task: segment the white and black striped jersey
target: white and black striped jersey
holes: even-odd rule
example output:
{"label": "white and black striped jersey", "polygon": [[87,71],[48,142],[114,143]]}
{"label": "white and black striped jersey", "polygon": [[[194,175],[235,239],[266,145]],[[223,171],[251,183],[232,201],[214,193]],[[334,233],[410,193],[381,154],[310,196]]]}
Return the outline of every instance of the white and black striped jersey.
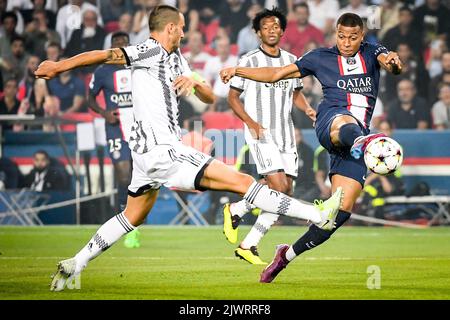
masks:
{"label": "white and black striped jersey", "polygon": [[171,83],[180,75],[191,76],[191,71],[187,62],[178,50],[169,54],[156,39],[150,38],[139,44],[122,48],[127,61],[127,65],[131,67],[132,93],[134,120],[129,141],[129,146],[132,151],[142,154],[147,152],[154,146],[160,144],[169,144],[178,143],[181,139],[181,130],[178,124],[179,109],[178,108],[179,98]]}
{"label": "white and black striped jersey", "polygon": [[[231,88],[241,91],[244,102],[245,110],[251,118],[267,129],[269,129],[273,139],[280,151],[284,152],[292,150],[296,148],[293,122],[291,115],[293,100],[293,91],[302,88],[302,81],[299,79],[291,79],[281,80],[275,83],[264,83],[250,80],[239,77],[233,77],[230,84]],[[273,56],[267,53],[260,46],[260,48],[250,52],[242,56],[239,62],[239,66],[246,67],[278,67],[290,64],[296,62],[296,57],[292,54],[280,48],[278,56]],[[255,142],[246,125],[245,128],[245,138],[248,143]]]}

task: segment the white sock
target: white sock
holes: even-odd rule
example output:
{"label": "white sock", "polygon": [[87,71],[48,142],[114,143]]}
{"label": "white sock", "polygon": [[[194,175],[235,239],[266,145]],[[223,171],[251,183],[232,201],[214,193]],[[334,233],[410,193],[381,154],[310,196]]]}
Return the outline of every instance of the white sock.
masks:
{"label": "white sock", "polygon": [[260,241],[264,235],[268,232],[271,227],[278,219],[279,215],[267,212],[261,212],[252,228],[245,238],[241,243],[241,248],[248,249],[253,246],[257,246]]}
{"label": "white sock", "polygon": [[235,203],[231,203],[230,205],[230,209],[232,216],[237,215],[241,218],[247,213],[257,207],[249,203],[244,199],[242,200]]}
{"label": "white sock", "polygon": [[321,219],[320,211],[313,206],[312,204],[296,200],[280,192],[271,189],[264,185],[255,182],[252,183],[244,197],[249,203],[256,206],[262,210],[280,215],[288,216],[301,219],[310,220],[314,223],[319,223]]}
{"label": "white sock", "polygon": [[75,274],[79,274],[87,265],[87,263],[95,258],[111,246],[125,234],[136,229],[128,220],[125,216],[123,212],[113,217],[101,226],[85,247],[80,250],[75,256],[76,262]]}
{"label": "white sock", "polygon": [[291,261],[298,256],[296,254],[294,251],[293,246],[290,246],[288,250],[286,251],[285,256],[288,261]]}

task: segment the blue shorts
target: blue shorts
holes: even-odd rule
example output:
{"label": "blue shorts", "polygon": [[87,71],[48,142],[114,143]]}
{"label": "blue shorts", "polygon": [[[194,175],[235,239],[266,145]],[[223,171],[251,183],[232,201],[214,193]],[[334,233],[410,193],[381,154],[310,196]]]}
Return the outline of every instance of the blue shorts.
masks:
{"label": "blue shorts", "polygon": [[123,161],[131,161],[131,152],[128,143],[124,139],[121,131],[119,126],[106,126],[107,144],[108,152],[113,164]]}
{"label": "blue shorts", "polygon": [[[349,111],[344,108],[328,108],[322,111],[318,116],[315,128],[317,137],[320,143],[330,154],[330,165],[329,176],[330,180],[333,175],[337,174],[356,180],[363,186],[366,178],[367,168],[364,161],[364,158],[356,159],[351,156],[349,147],[337,147],[333,145],[330,134],[332,122],[338,115],[349,115],[353,117],[350,111]],[[367,135],[370,130],[364,128],[361,123],[357,120],[364,134]]]}

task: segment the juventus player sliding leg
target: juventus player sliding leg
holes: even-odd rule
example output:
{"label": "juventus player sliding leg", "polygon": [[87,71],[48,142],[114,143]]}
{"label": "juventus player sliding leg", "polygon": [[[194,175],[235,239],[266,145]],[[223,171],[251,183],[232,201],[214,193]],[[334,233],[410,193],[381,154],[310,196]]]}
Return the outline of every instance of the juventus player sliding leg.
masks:
{"label": "juventus player sliding leg", "polygon": [[273,261],[261,274],[260,282],[270,282],[298,255],[321,244],[329,239],[333,233],[349,219],[352,208],[363,187],[367,169],[362,155],[367,144],[379,135],[369,135],[369,126],[376,100],[381,67],[395,74],[399,74],[403,68],[397,53],[388,51],[385,47],[364,42],[363,21],[359,16],[351,13],[345,13],[337,20],[336,46],[329,48],[319,48],[309,52],[292,64],[280,67],[247,68],[243,67],[228,68],[221,71],[221,78],[226,83],[234,76],[265,82],[275,82],[285,79],[298,78],[313,75],[321,82],[324,93],[324,98],[318,108],[315,130],[319,141],[330,153],[330,176],[333,191],[342,186],[345,194],[342,208],[336,219],[336,229],[324,230],[313,225],[309,229],[297,242],[290,246],[285,244],[278,246]]}
{"label": "juventus player sliding leg", "polygon": [[192,190],[220,190],[234,192],[241,195],[250,203],[268,212],[309,220],[316,224],[320,230],[331,230],[342,200],[342,190],[338,189],[320,210],[311,204],[302,203],[258,183],[250,176],[238,172],[223,163],[181,143],[180,128],[177,124],[178,104],[178,95],[184,94],[189,95],[194,88],[195,95],[205,103],[214,103],[214,96],[210,87],[204,83],[193,79],[188,64],[179,51],[180,42],[183,37],[184,17],[176,8],[164,5],[154,8],[149,17],[149,26],[151,38],[136,46],[86,52],[59,62],[44,61],[35,73],[37,77],[49,79],[64,71],[83,66],[101,63],[108,64],[130,65],[132,69],[132,84],[133,110],[135,119],[129,141],[133,162],[132,180],[128,189],[127,206],[125,210],[102,225],[88,243],[72,258],[59,262],[51,284],[51,290],[58,291],[63,290],[69,278],[80,273],[90,261],[106,250],[125,234],[131,231],[144,222],[155,202],[161,186]]}
{"label": "juventus player sliding leg", "polygon": [[[131,86],[131,70],[127,69],[121,65],[100,65],[94,72],[89,85],[89,108],[103,116],[105,119],[105,128],[109,150],[110,157],[113,163],[115,176],[118,182],[118,194],[119,206],[121,211],[125,210],[127,199],[127,188],[131,180],[131,152],[128,145],[127,139],[131,133],[131,128],[133,121]],[[115,32],[111,38],[111,48],[119,48],[129,45],[129,34],[122,32]],[[134,231],[127,234],[124,243],[126,247],[131,248],[140,247],[139,236],[139,230],[135,229]],[[102,90],[105,98],[106,110],[100,107],[97,102],[96,98]]]}
{"label": "juventus player sliding leg", "polygon": [[[300,90],[302,86],[301,79],[293,79],[283,80],[276,83],[262,83],[238,77],[234,77],[231,82],[228,100],[231,107],[236,114],[245,124],[245,138],[257,167],[258,174],[264,176],[269,188],[290,195],[292,194],[292,183],[298,172],[298,159],[291,113],[293,101],[298,108],[302,110],[315,121],[315,110],[310,107]],[[296,57],[278,46],[287,24],[286,17],[275,8],[271,10],[266,9],[256,15],[253,21],[253,28],[260,39],[261,47],[242,56],[239,62],[239,66],[263,67],[272,66],[281,66],[295,62]],[[258,255],[257,246],[262,238],[277,220],[279,215],[262,211],[249,233],[234,252],[237,256],[253,264],[265,264]],[[237,241],[238,226],[241,218],[253,208],[245,199],[235,203],[224,205],[224,233],[229,242],[233,243]],[[244,98],[244,106],[240,99],[241,93]]]}

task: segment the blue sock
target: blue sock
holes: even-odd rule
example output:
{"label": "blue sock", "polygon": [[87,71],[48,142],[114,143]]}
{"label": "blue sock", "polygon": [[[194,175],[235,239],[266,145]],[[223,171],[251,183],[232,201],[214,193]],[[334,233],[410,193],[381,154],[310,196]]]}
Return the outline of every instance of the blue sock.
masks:
{"label": "blue sock", "polygon": [[344,146],[350,147],[353,145],[354,141],[357,137],[362,136],[363,134],[359,125],[353,123],[349,123],[342,126],[339,131],[339,139],[340,143]]}
{"label": "blue sock", "polygon": [[337,227],[330,231],[321,229],[315,225],[311,225],[308,231],[299,239],[292,245],[294,251],[297,256],[306,251],[312,249],[328,240],[335,231],[341,226],[349,219],[351,214],[340,209],[335,221]]}

